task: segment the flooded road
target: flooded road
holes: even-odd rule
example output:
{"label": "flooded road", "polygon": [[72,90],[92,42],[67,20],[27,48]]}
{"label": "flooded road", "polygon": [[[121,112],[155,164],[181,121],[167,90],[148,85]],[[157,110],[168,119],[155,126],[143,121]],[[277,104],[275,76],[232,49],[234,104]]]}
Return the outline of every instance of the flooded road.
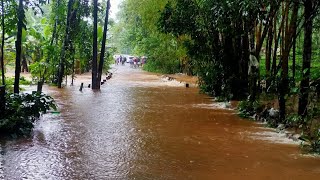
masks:
{"label": "flooded road", "polygon": [[[101,87],[101,91],[93,91],[87,88],[80,92],[79,85],[83,81],[86,87],[90,80],[90,76],[81,76],[76,81],[77,85],[59,90],[53,87],[46,87],[45,91],[55,98],[59,106],[60,114],[48,114],[43,116],[36,126],[33,136],[29,138],[12,141],[2,141],[0,149],[0,179],[30,179],[34,180],[47,179],[57,180],[61,179],[84,179],[155,180],[188,179],[201,180],[226,179],[320,179],[320,158],[302,155],[298,145],[282,137],[278,137],[270,130],[264,128],[260,125],[238,118],[234,111],[219,108],[208,96],[199,93],[197,87],[185,88],[184,84],[177,81],[167,81],[159,76],[144,72],[124,66],[117,66],[113,69],[114,77]],[[279,141],[290,142],[284,144]]]}

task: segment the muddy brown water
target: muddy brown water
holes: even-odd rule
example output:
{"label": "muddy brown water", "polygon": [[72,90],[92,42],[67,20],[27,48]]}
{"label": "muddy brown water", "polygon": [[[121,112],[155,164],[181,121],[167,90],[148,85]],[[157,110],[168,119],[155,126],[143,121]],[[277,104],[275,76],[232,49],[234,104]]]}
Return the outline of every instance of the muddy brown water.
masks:
{"label": "muddy brown water", "polygon": [[185,88],[184,84],[177,81],[167,81],[158,76],[125,66],[117,66],[112,70],[114,74],[113,78],[103,85],[100,91],[93,91],[87,88],[79,92],[79,83],[84,82],[86,87],[90,80],[90,76],[80,76],[76,81],[76,85],[72,87],[68,86],[60,90],[53,87],[45,87],[45,91],[56,99],[59,106],[60,114],[45,114],[36,125],[32,137],[15,140],[1,140],[0,179],[30,179],[34,180],[49,179],[55,180],[64,179],[110,179],[129,180],[133,179],[142,180],[169,180],[174,179],[183,180],[187,179],[202,180],[225,179],[320,179],[320,157],[302,154],[297,144],[256,123],[240,119],[233,110],[222,109],[207,96],[199,93],[197,87]]}

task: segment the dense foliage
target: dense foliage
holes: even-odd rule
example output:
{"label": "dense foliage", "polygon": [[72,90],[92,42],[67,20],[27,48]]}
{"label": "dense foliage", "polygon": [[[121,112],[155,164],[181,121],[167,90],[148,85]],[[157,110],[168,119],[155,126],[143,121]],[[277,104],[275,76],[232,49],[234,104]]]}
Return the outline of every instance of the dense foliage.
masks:
{"label": "dense foliage", "polygon": [[[151,58],[145,69],[152,71],[172,73],[182,71],[198,76],[200,88],[206,93],[226,100],[235,99],[246,99],[241,105],[242,114],[252,115],[262,108],[254,109],[257,104],[269,103],[270,99],[263,99],[263,97],[276,97],[272,100],[273,108],[279,108],[278,118],[272,119],[273,125],[284,124],[291,126],[287,119],[293,115],[298,115],[301,122],[295,124],[296,127],[308,134],[316,134],[310,126],[320,126],[319,120],[311,121],[318,117],[312,115],[312,104],[319,108],[319,103],[311,103],[311,99],[319,94],[319,50],[319,1],[313,0],[261,0],[257,1],[249,0],[164,0],[160,1],[144,0],[138,2],[129,0],[124,0],[119,15],[120,20],[114,32],[118,34],[116,41],[121,53],[131,53],[137,55],[146,55]],[[278,99],[278,105],[273,104]]]}
{"label": "dense foliage", "polygon": [[53,99],[49,96],[42,93],[33,92],[32,94],[8,94],[6,98],[7,99],[5,108],[6,107],[4,112],[1,112],[0,119],[0,130],[1,134],[10,134],[16,136],[25,135],[29,135],[32,130],[35,121],[39,118],[41,114],[46,112],[51,109],[57,109]]}
{"label": "dense foliage", "polygon": [[119,53],[124,54],[131,54],[137,56],[148,56],[148,62],[145,68],[147,70],[168,73],[174,73],[180,71],[186,57],[186,53],[185,49],[182,45],[182,40],[185,37],[176,38],[171,35],[163,33],[158,30],[157,23],[160,16],[160,12],[164,7],[168,0],[161,0],[157,1],[151,0],[136,1],[132,0],[126,0],[121,4],[119,15],[119,21],[116,26],[112,29],[113,39],[112,38],[113,43],[117,48]]}

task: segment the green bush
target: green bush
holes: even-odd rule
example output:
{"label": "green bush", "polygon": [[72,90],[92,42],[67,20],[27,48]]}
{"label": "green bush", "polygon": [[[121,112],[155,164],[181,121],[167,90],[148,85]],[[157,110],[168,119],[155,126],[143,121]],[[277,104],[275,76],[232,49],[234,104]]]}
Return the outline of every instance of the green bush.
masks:
{"label": "green bush", "polygon": [[310,133],[307,134],[303,134],[299,139],[303,141],[302,143],[302,147],[306,149],[311,152],[320,153],[320,129],[319,127],[313,135],[310,135]]}
{"label": "green bush", "polygon": [[243,118],[248,118],[252,116],[258,112],[259,111],[261,111],[262,105],[257,101],[252,101],[254,102],[247,100],[243,101],[240,101],[237,108],[239,112],[239,116]]}
{"label": "green bush", "polygon": [[162,73],[171,74],[176,73],[180,71],[179,66],[179,61],[174,59],[169,60],[161,61],[158,59],[152,59],[150,58],[144,66],[143,69],[150,72]]}
{"label": "green bush", "polygon": [[50,109],[56,109],[55,103],[52,97],[49,96],[42,93],[32,92],[32,94],[7,94],[6,99],[6,105],[5,112],[0,114],[0,130],[1,134],[9,135],[8,134],[19,136],[23,135],[25,136],[30,134],[33,128],[33,123],[40,117],[41,113],[46,113]]}

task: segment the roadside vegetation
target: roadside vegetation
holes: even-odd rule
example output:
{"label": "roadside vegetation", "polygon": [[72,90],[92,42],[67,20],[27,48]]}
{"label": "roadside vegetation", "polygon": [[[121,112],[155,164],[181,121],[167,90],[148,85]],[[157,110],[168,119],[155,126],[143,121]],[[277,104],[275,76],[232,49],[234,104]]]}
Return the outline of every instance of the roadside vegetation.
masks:
{"label": "roadside vegetation", "polygon": [[239,109],[241,117],[250,117],[254,116],[256,120],[266,121],[273,127],[291,128],[301,135],[300,139],[309,147],[311,151],[320,152],[320,113],[319,109],[320,79],[320,46],[319,29],[320,31],[319,1],[313,0],[261,0],[257,1],[249,0],[219,1],[211,0],[207,1],[197,0],[144,0],[139,2],[132,0],[124,0],[119,13],[119,23],[111,30],[118,35],[113,40],[122,52],[148,56],[148,63],[145,69],[149,71],[168,73],[181,72],[198,76],[201,91],[215,97],[220,100],[240,100]]}

